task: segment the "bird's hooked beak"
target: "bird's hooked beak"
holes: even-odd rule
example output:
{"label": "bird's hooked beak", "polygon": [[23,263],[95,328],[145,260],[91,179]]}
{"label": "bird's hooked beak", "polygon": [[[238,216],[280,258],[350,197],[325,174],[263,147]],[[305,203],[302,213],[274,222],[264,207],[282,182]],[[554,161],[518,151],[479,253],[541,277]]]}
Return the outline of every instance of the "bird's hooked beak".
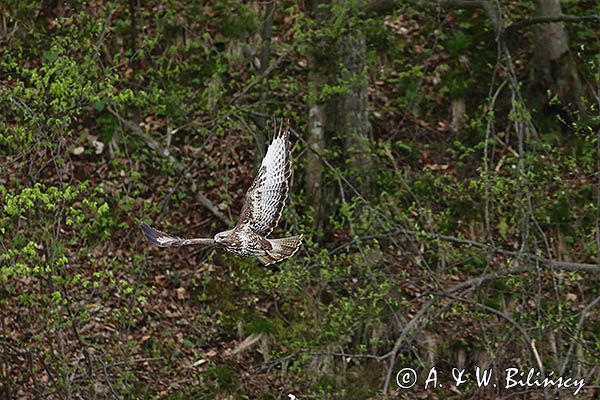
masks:
{"label": "bird's hooked beak", "polygon": [[214,240],[215,243],[219,244],[223,242],[227,235],[222,232],[215,235]]}

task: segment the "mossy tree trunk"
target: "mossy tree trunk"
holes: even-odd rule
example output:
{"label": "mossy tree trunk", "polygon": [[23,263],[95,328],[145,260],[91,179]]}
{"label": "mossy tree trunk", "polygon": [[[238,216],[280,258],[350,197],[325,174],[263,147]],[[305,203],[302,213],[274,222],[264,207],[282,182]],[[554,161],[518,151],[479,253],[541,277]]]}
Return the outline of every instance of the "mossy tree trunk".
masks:
{"label": "mossy tree trunk", "polygon": [[259,58],[258,74],[263,80],[263,89],[260,96],[260,109],[262,113],[256,116],[255,121],[257,128],[256,139],[255,172],[257,172],[266,153],[268,138],[268,127],[266,115],[268,111],[265,105],[270,94],[268,82],[265,78],[270,65],[271,49],[271,42],[273,31],[273,23],[276,7],[276,0],[271,0],[266,4],[260,32],[261,45],[260,49]]}
{"label": "mossy tree trunk", "polygon": [[[585,93],[575,60],[570,51],[568,35],[562,23],[544,23],[537,26],[534,32],[534,59],[532,63],[530,84],[529,91],[535,107],[540,111],[548,105],[548,90],[557,96],[570,115],[575,112],[585,113],[585,104],[583,100]],[[560,0],[535,0],[535,9],[536,17],[554,17],[562,15]]]}
{"label": "mossy tree trunk", "polygon": [[367,48],[364,33],[351,31],[340,39],[340,66],[339,77],[347,89],[337,100],[337,110],[335,124],[336,131],[343,136],[343,161],[352,183],[361,193],[367,194],[371,190],[373,166],[374,166],[370,145],[372,141],[372,128],[368,116],[368,87],[367,64]]}
{"label": "mossy tree trunk", "polygon": [[308,203],[314,207],[314,224],[316,228],[325,227],[326,216],[335,209],[337,198],[347,198],[353,193],[342,194],[335,179],[326,179],[326,170],[325,155],[331,166],[339,167],[357,190],[366,195],[371,191],[373,166],[374,166],[370,149],[372,127],[368,118],[368,80],[366,72],[367,62],[367,48],[364,34],[359,27],[351,23],[351,18],[341,24],[331,6],[335,5],[337,10],[351,11],[355,4],[353,0],[315,1],[309,3],[309,9],[314,19],[313,43],[308,52],[310,100],[307,141],[311,149],[307,154],[306,165],[306,182],[305,186]]}

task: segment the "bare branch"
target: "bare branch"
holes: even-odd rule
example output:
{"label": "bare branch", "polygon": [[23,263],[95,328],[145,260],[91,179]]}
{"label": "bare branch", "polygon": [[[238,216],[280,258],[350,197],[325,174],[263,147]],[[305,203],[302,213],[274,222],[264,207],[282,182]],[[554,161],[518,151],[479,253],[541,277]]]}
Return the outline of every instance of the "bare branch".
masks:
{"label": "bare branch", "polygon": [[563,22],[575,22],[590,21],[600,23],[600,15],[581,15],[583,16],[574,15],[562,14],[564,15],[552,16],[539,16],[519,21],[512,24],[503,31],[504,36],[512,34],[524,28],[532,25],[552,23]]}
{"label": "bare branch", "polygon": [[177,171],[182,174],[185,179],[190,183],[189,189],[193,194],[195,199],[226,225],[231,225],[232,221],[224,214],[200,191],[195,182],[191,173],[187,170],[186,166],[174,157],[168,149],[163,146],[151,136],[143,131],[138,125],[133,122],[123,118],[120,114],[109,107],[109,111],[124,125],[135,135],[141,139],[151,148],[156,151],[159,155],[168,159],[174,166]]}
{"label": "bare branch", "polygon": [[367,5],[364,11],[366,15],[383,15],[391,13],[403,5],[409,4],[419,6],[440,6],[458,8],[481,7],[482,0],[436,0],[432,1],[412,0],[375,0]]}
{"label": "bare branch", "polygon": [[512,268],[506,270],[482,275],[457,284],[449,288],[433,293],[433,297],[425,303],[417,313],[404,327],[397,339],[391,351],[379,357],[378,360],[382,361],[389,358],[389,364],[383,389],[384,396],[387,396],[388,391],[396,356],[401,347],[408,335],[437,300],[437,297],[447,297],[451,294],[479,285],[486,281],[491,280],[510,275],[528,272],[528,268]]}
{"label": "bare branch", "polygon": [[415,236],[428,236],[440,240],[460,244],[467,245],[484,250],[490,253],[498,254],[516,258],[514,259],[528,260],[546,268],[552,270],[586,271],[587,272],[600,273],[600,265],[596,264],[558,261],[546,258],[530,253],[524,253],[517,251],[507,250],[468,239],[463,239],[453,236],[434,233],[426,233],[403,229],[397,229],[384,234],[369,235],[360,237],[352,240],[337,247],[330,251],[330,255],[344,248],[351,246],[362,240],[370,240],[402,235],[414,237]]}
{"label": "bare branch", "polygon": [[567,367],[574,349],[578,336],[582,329],[585,319],[593,308],[600,303],[600,296],[598,296],[582,310],[576,329],[573,340],[572,341],[565,356],[563,363],[560,369],[560,373],[561,375],[565,373]]}

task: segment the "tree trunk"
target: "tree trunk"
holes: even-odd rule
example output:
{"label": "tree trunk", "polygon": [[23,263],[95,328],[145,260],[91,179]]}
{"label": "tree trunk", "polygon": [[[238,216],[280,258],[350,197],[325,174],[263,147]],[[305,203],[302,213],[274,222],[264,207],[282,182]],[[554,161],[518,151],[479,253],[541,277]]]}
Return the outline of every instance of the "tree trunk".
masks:
{"label": "tree trunk", "polygon": [[361,192],[368,194],[372,183],[373,162],[370,149],[372,127],[368,118],[368,79],[366,75],[367,59],[367,50],[365,38],[363,32],[352,32],[341,38],[340,43],[341,54],[340,58],[342,69],[339,73],[342,82],[347,82],[348,91],[341,95],[338,102],[338,109],[336,125],[336,131],[343,136],[345,172],[349,173],[352,184]]}
{"label": "tree trunk", "polygon": [[[575,61],[569,50],[568,35],[562,23],[547,23],[538,25],[535,29],[534,50],[534,55],[531,84],[529,90],[535,105],[539,111],[548,104],[547,94],[548,90],[557,95],[563,105],[570,114],[577,111],[585,113],[584,91]],[[547,16],[558,16],[562,15],[560,0],[535,0],[536,16],[540,17]]]}
{"label": "tree trunk", "polygon": [[[331,39],[321,38],[313,42],[307,53],[309,72],[308,76],[310,100],[307,139],[309,150],[306,156],[306,174],[305,189],[308,203],[313,207],[313,227],[319,229],[323,228],[326,218],[326,209],[333,209],[329,205],[333,200],[331,187],[325,188],[323,176],[324,163],[323,159],[326,147],[327,102],[321,96],[324,88],[327,84],[331,84],[335,74],[335,59],[332,55],[333,44]],[[321,29],[327,22],[330,17],[325,9],[318,7],[323,3],[317,0],[309,3],[309,9],[315,22],[316,29]]]}
{"label": "tree trunk", "polygon": [[262,83],[263,87],[260,98],[260,114],[256,116],[255,121],[257,126],[255,164],[255,172],[257,172],[266,153],[268,137],[267,132],[267,119],[263,116],[269,112],[264,105],[270,94],[270,89],[267,82],[264,78],[268,70],[270,64],[271,50],[272,28],[276,5],[276,1],[272,0],[266,4],[262,26],[260,32],[261,44],[258,71],[259,76],[264,79]]}
{"label": "tree trunk", "polygon": [[[371,190],[373,164],[370,149],[371,126],[368,117],[368,80],[366,75],[367,57],[367,49],[364,34],[358,27],[352,27],[342,34],[315,35],[316,38],[308,52],[310,100],[307,142],[312,150],[307,153],[306,178],[305,188],[308,203],[314,206],[313,225],[318,228],[325,226],[326,216],[335,210],[337,199],[344,195],[335,181],[324,182],[324,150],[329,149],[340,155],[335,159],[328,159],[330,163],[341,167],[355,189],[367,195]],[[323,2],[316,1],[309,4],[317,30],[324,26],[330,29],[334,26],[335,16],[327,7],[319,7],[319,5],[332,5],[330,1]],[[350,7],[352,0],[339,0],[334,4]],[[323,90],[328,87],[341,89],[328,94]]]}

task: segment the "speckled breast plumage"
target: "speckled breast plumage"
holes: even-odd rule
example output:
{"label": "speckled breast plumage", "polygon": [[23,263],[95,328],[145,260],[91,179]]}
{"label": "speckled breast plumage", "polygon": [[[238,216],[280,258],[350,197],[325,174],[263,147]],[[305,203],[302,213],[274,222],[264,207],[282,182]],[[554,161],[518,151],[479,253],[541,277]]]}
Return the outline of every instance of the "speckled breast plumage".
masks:
{"label": "speckled breast plumage", "polygon": [[264,246],[268,245],[268,241],[256,234],[250,229],[246,227],[242,227],[241,229],[234,229],[226,242],[222,244],[223,248],[227,251],[236,255],[245,257],[262,255],[266,254]]}

